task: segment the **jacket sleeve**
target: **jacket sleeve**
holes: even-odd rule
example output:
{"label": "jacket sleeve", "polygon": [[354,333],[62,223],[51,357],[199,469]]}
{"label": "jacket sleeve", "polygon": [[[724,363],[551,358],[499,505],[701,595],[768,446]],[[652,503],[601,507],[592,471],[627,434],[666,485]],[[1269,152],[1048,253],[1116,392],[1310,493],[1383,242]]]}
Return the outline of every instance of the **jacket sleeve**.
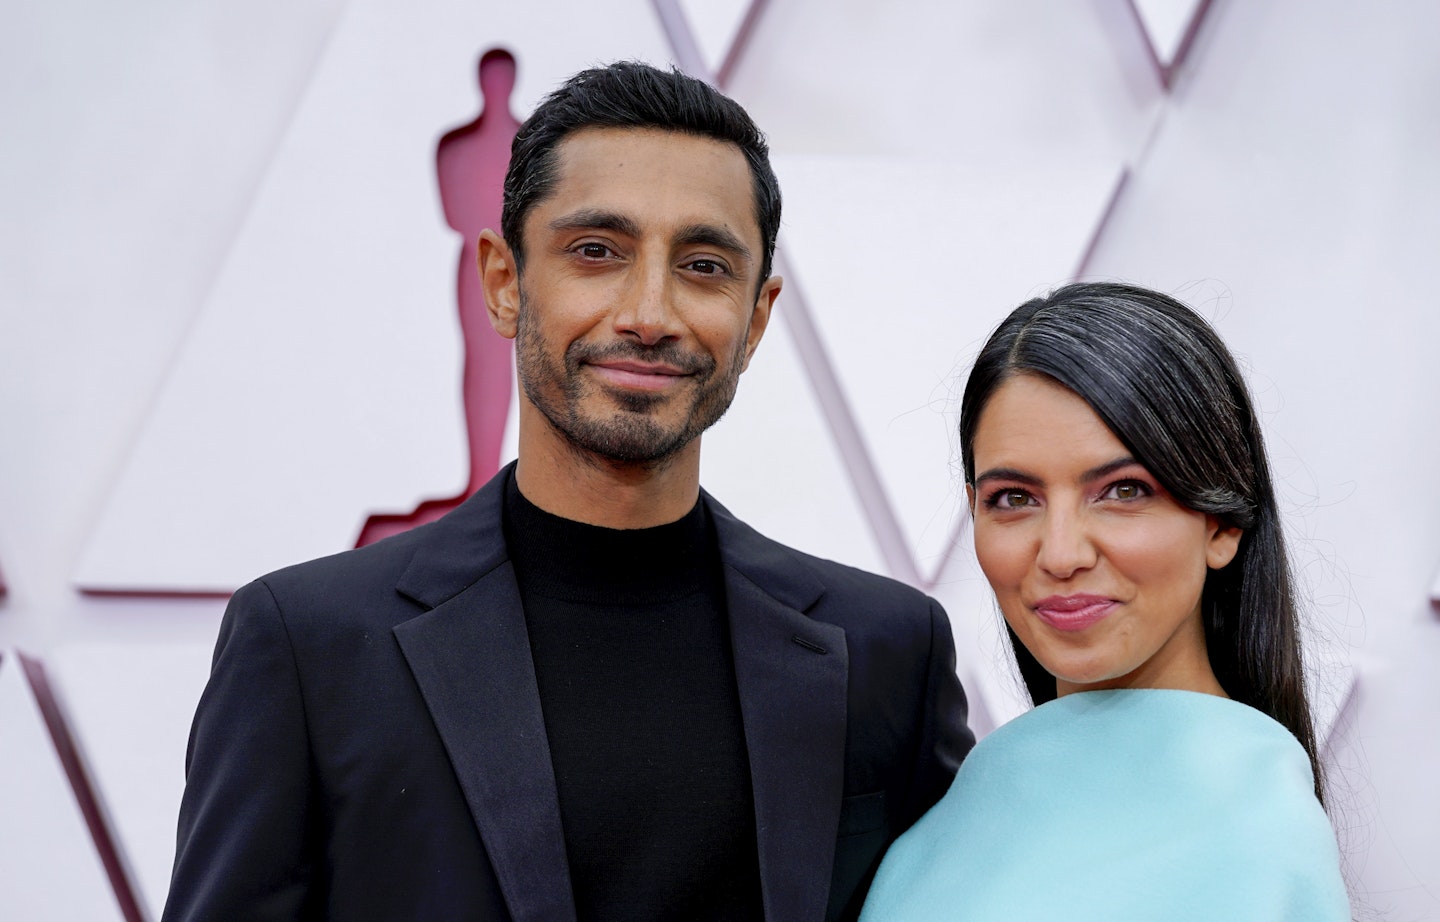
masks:
{"label": "jacket sleeve", "polygon": [[967,725],[968,709],[966,697],[957,675],[954,639],[948,617],[940,603],[930,599],[930,650],[920,746],[915,765],[915,775],[910,786],[911,797],[904,814],[904,827],[911,825],[945,794],[963,760],[975,743],[974,735]]}
{"label": "jacket sleeve", "polygon": [[163,920],[292,920],[305,917],[314,865],[311,831],[317,811],[311,784],[311,764],[300,680],[288,631],[275,597],[262,581],[243,587],[231,599],[222,622],[210,676],[193,721],[186,761],[186,785],[180,809],[176,857]]}

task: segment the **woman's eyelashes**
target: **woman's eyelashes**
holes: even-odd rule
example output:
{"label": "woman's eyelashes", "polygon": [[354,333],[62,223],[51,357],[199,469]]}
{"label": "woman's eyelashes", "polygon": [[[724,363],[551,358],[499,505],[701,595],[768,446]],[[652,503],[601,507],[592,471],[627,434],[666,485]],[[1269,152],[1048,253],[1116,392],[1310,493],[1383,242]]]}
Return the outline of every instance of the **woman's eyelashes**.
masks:
{"label": "woman's eyelashes", "polygon": [[[984,496],[983,505],[989,509],[1010,511],[1041,506],[1041,499],[1030,489],[1006,485],[993,490]],[[1107,484],[1093,495],[1096,501],[1132,502],[1155,496],[1155,488],[1143,480],[1132,478],[1124,478]]]}
{"label": "woman's eyelashes", "polygon": [[1143,481],[1131,478],[1119,480],[1108,485],[1101,494],[1101,499],[1124,501],[1133,501],[1154,495],[1154,489],[1148,484]]}
{"label": "woman's eyelashes", "polygon": [[986,507],[993,509],[1009,510],[1038,505],[1036,497],[1027,490],[1014,487],[1002,487],[988,494],[983,502]]}

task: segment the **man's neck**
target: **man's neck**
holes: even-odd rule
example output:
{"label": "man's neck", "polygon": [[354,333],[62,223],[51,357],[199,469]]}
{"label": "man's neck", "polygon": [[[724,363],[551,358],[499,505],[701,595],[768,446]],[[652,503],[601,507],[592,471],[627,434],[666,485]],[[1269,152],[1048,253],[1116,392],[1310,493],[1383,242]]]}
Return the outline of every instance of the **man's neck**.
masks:
{"label": "man's neck", "polygon": [[522,415],[519,457],[516,471],[517,485],[526,499],[548,513],[583,523],[618,529],[648,528],[677,521],[693,508],[699,493],[699,437],[673,456],[655,464],[626,463],[582,456],[551,427],[529,425]]}

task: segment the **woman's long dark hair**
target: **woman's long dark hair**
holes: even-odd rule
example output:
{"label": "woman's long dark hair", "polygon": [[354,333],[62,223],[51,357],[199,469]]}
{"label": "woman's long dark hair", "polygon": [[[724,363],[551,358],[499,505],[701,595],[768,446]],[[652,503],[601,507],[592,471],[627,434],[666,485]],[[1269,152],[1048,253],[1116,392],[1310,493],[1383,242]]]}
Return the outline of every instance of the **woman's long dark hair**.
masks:
{"label": "woman's long dark hair", "polygon": [[[1083,398],[1115,435],[1179,503],[1244,530],[1236,556],[1228,566],[1208,572],[1202,594],[1202,611],[1209,662],[1220,684],[1232,698],[1259,709],[1287,727],[1307,750],[1314,773],[1316,793],[1323,803],[1322,775],[1306,693],[1292,580],[1261,431],[1248,391],[1231,353],[1206,322],[1186,306],[1163,294],[1113,282],[1072,284],[1019,306],[995,331],[980,352],[963,394],[959,430],[965,482],[974,485],[974,439],[980,415],[1001,382],[1019,373],[1049,377]],[[1057,697],[1056,681],[1009,631],[1010,644],[1033,702],[1039,705]]]}

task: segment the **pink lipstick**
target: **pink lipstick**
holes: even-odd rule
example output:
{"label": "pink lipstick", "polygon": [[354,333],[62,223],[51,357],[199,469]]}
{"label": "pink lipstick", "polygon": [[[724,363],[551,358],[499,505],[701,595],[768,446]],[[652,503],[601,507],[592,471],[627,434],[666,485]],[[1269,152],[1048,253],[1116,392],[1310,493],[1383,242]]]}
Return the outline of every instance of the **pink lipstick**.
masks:
{"label": "pink lipstick", "polygon": [[1075,632],[1087,629],[1105,618],[1119,604],[1114,600],[1096,595],[1079,594],[1067,596],[1052,596],[1040,600],[1031,606],[1040,619],[1057,630]]}

